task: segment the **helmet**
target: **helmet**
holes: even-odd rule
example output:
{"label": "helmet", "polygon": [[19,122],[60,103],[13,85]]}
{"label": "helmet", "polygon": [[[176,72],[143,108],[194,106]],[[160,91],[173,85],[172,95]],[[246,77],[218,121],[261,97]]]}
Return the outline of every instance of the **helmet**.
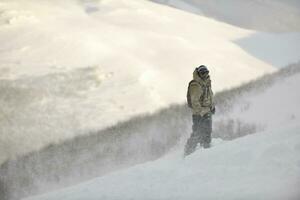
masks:
{"label": "helmet", "polygon": [[199,76],[204,75],[209,73],[209,71],[205,65],[202,65],[196,68],[196,69],[199,75]]}

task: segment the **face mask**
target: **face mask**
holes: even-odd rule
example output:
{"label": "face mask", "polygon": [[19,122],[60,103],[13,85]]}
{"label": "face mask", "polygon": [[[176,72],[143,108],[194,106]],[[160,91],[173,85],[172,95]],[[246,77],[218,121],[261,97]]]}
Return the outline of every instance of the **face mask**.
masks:
{"label": "face mask", "polygon": [[203,74],[199,74],[199,75],[202,79],[206,79],[209,75],[209,73],[201,73]]}

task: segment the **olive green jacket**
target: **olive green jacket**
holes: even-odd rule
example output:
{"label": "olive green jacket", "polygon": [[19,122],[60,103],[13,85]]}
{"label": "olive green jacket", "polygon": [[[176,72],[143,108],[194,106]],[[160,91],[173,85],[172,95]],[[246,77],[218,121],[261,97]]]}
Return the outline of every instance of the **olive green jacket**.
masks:
{"label": "olive green jacket", "polygon": [[209,75],[205,80],[201,78],[200,78],[196,70],[193,73],[193,80],[190,85],[189,88],[190,95],[193,115],[199,115],[203,116],[207,114],[211,114],[211,110],[214,106],[213,99],[213,93],[211,87],[211,81]]}

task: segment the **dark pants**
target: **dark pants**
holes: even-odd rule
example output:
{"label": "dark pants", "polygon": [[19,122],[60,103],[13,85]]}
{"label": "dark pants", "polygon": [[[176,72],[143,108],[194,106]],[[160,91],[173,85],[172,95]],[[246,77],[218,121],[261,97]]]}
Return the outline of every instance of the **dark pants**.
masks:
{"label": "dark pants", "polygon": [[193,128],[192,126],[193,131],[190,137],[187,141],[185,148],[185,155],[188,155],[194,152],[196,149],[198,143],[204,148],[209,148],[210,146],[211,141],[212,125],[212,119],[211,114],[208,114],[202,117],[199,115],[193,115]]}

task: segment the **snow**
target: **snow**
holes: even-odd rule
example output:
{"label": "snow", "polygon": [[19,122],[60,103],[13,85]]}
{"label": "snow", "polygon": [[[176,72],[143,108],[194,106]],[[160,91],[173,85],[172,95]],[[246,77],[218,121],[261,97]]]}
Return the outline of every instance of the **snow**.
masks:
{"label": "snow", "polygon": [[248,136],[237,140],[219,144],[208,150],[200,150],[183,160],[180,156],[182,152],[177,152],[173,155],[169,155],[157,161],[140,165],[102,177],[59,191],[36,197],[28,198],[28,200],[48,200],[111,199],[197,199],[292,199],[296,199],[300,194],[298,189],[300,182],[300,160],[299,156],[300,150],[300,138],[299,131],[300,129],[299,122],[274,131]]}
{"label": "snow", "polygon": [[270,33],[256,33],[246,38],[240,39],[235,42],[239,45],[246,51],[250,54],[278,68],[282,68],[286,63],[295,63],[299,61],[300,49],[300,33],[290,32],[292,33],[276,33],[278,34]]}
{"label": "snow", "polygon": [[[286,78],[277,79],[276,83],[264,90],[256,90],[246,94],[236,103],[235,108],[228,117],[237,115],[248,122],[258,122],[267,124],[264,131],[226,142],[216,138],[213,142],[213,147],[209,149],[199,149],[193,154],[183,159],[182,154],[183,146],[178,146],[171,152],[158,160],[142,164],[120,171],[105,175],[71,187],[35,197],[26,198],[26,200],[51,200],[112,199],[116,200],[121,199],[127,200],[144,199],[185,199],[189,200],[196,199],[262,199],[266,200],[299,199],[300,195],[299,187],[300,183],[300,131],[300,94],[297,89],[300,82],[300,77],[299,73]],[[248,108],[243,110],[243,103],[247,100]]]}
{"label": "snow", "polygon": [[[7,159],[38,150],[51,143],[57,143],[63,140],[95,130],[102,129],[140,114],[154,112],[171,104],[185,102],[186,85],[192,77],[192,70],[200,64],[206,64],[210,68],[214,82],[214,92],[235,86],[266,73],[274,71],[274,66],[250,54],[239,46],[235,41],[249,37],[256,32],[228,25],[208,18],[187,13],[143,0],[119,1],[115,0],[95,1],[56,0],[52,1],[22,0],[3,0],[0,4],[1,15],[0,38],[0,78],[1,100],[0,141],[0,163]],[[294,61],[296,56],[291,59],[284,59],[283,65]],[[293,44],[297,46],[297,41],[293,40]],[[231,78],[238,71],[239,75]]]}
{"label": "snow", "polygon": [[[52,143],[56,143],[111,126],[135,116],[146,113],[152,113],[173,104],[185,102],[187,84],[192,77],[193,68],[201,64],[206,64],[210,69],[215,92],[230,88],[276,70],[299,59],[299,32],[282,34],[263,33],[234,26],[205,17],[189,13],[143,0],[104,0],[100,1],[86,0],[79,1],[73,0],[1,0],[0,5],[0,155],[0,164],[6,160],[38,150]],[[280,52],[283,46],[284,52]]]}
{"label": "snow", "polygon": [[299,32],[300,28],[300,4],[298,0],[254,0],[250,1],[246,0],[211,0],[207,1],[201,0],[150,0],[152,1],[167,5],[190,12],[204,16],[214,18],[214,19],[248,29],[257,30],[267,32]]}
{"label": "snow", "polygon": [[265,91],[258,93],[255,91],[250,93],[246,95],[242,95],[236,103],[234,108],[231,112],[226,114],[219,118],[219,120],[226,119],[238,119],[245,122],[256,124],[266,129],[276,129],[286,125],[290,123],[290,121],[299,121],[300,115],[300,94],[298,88],[300,81],[300,75],[297,74],[287,79],[282,79],[277,81],[272,87]]}

